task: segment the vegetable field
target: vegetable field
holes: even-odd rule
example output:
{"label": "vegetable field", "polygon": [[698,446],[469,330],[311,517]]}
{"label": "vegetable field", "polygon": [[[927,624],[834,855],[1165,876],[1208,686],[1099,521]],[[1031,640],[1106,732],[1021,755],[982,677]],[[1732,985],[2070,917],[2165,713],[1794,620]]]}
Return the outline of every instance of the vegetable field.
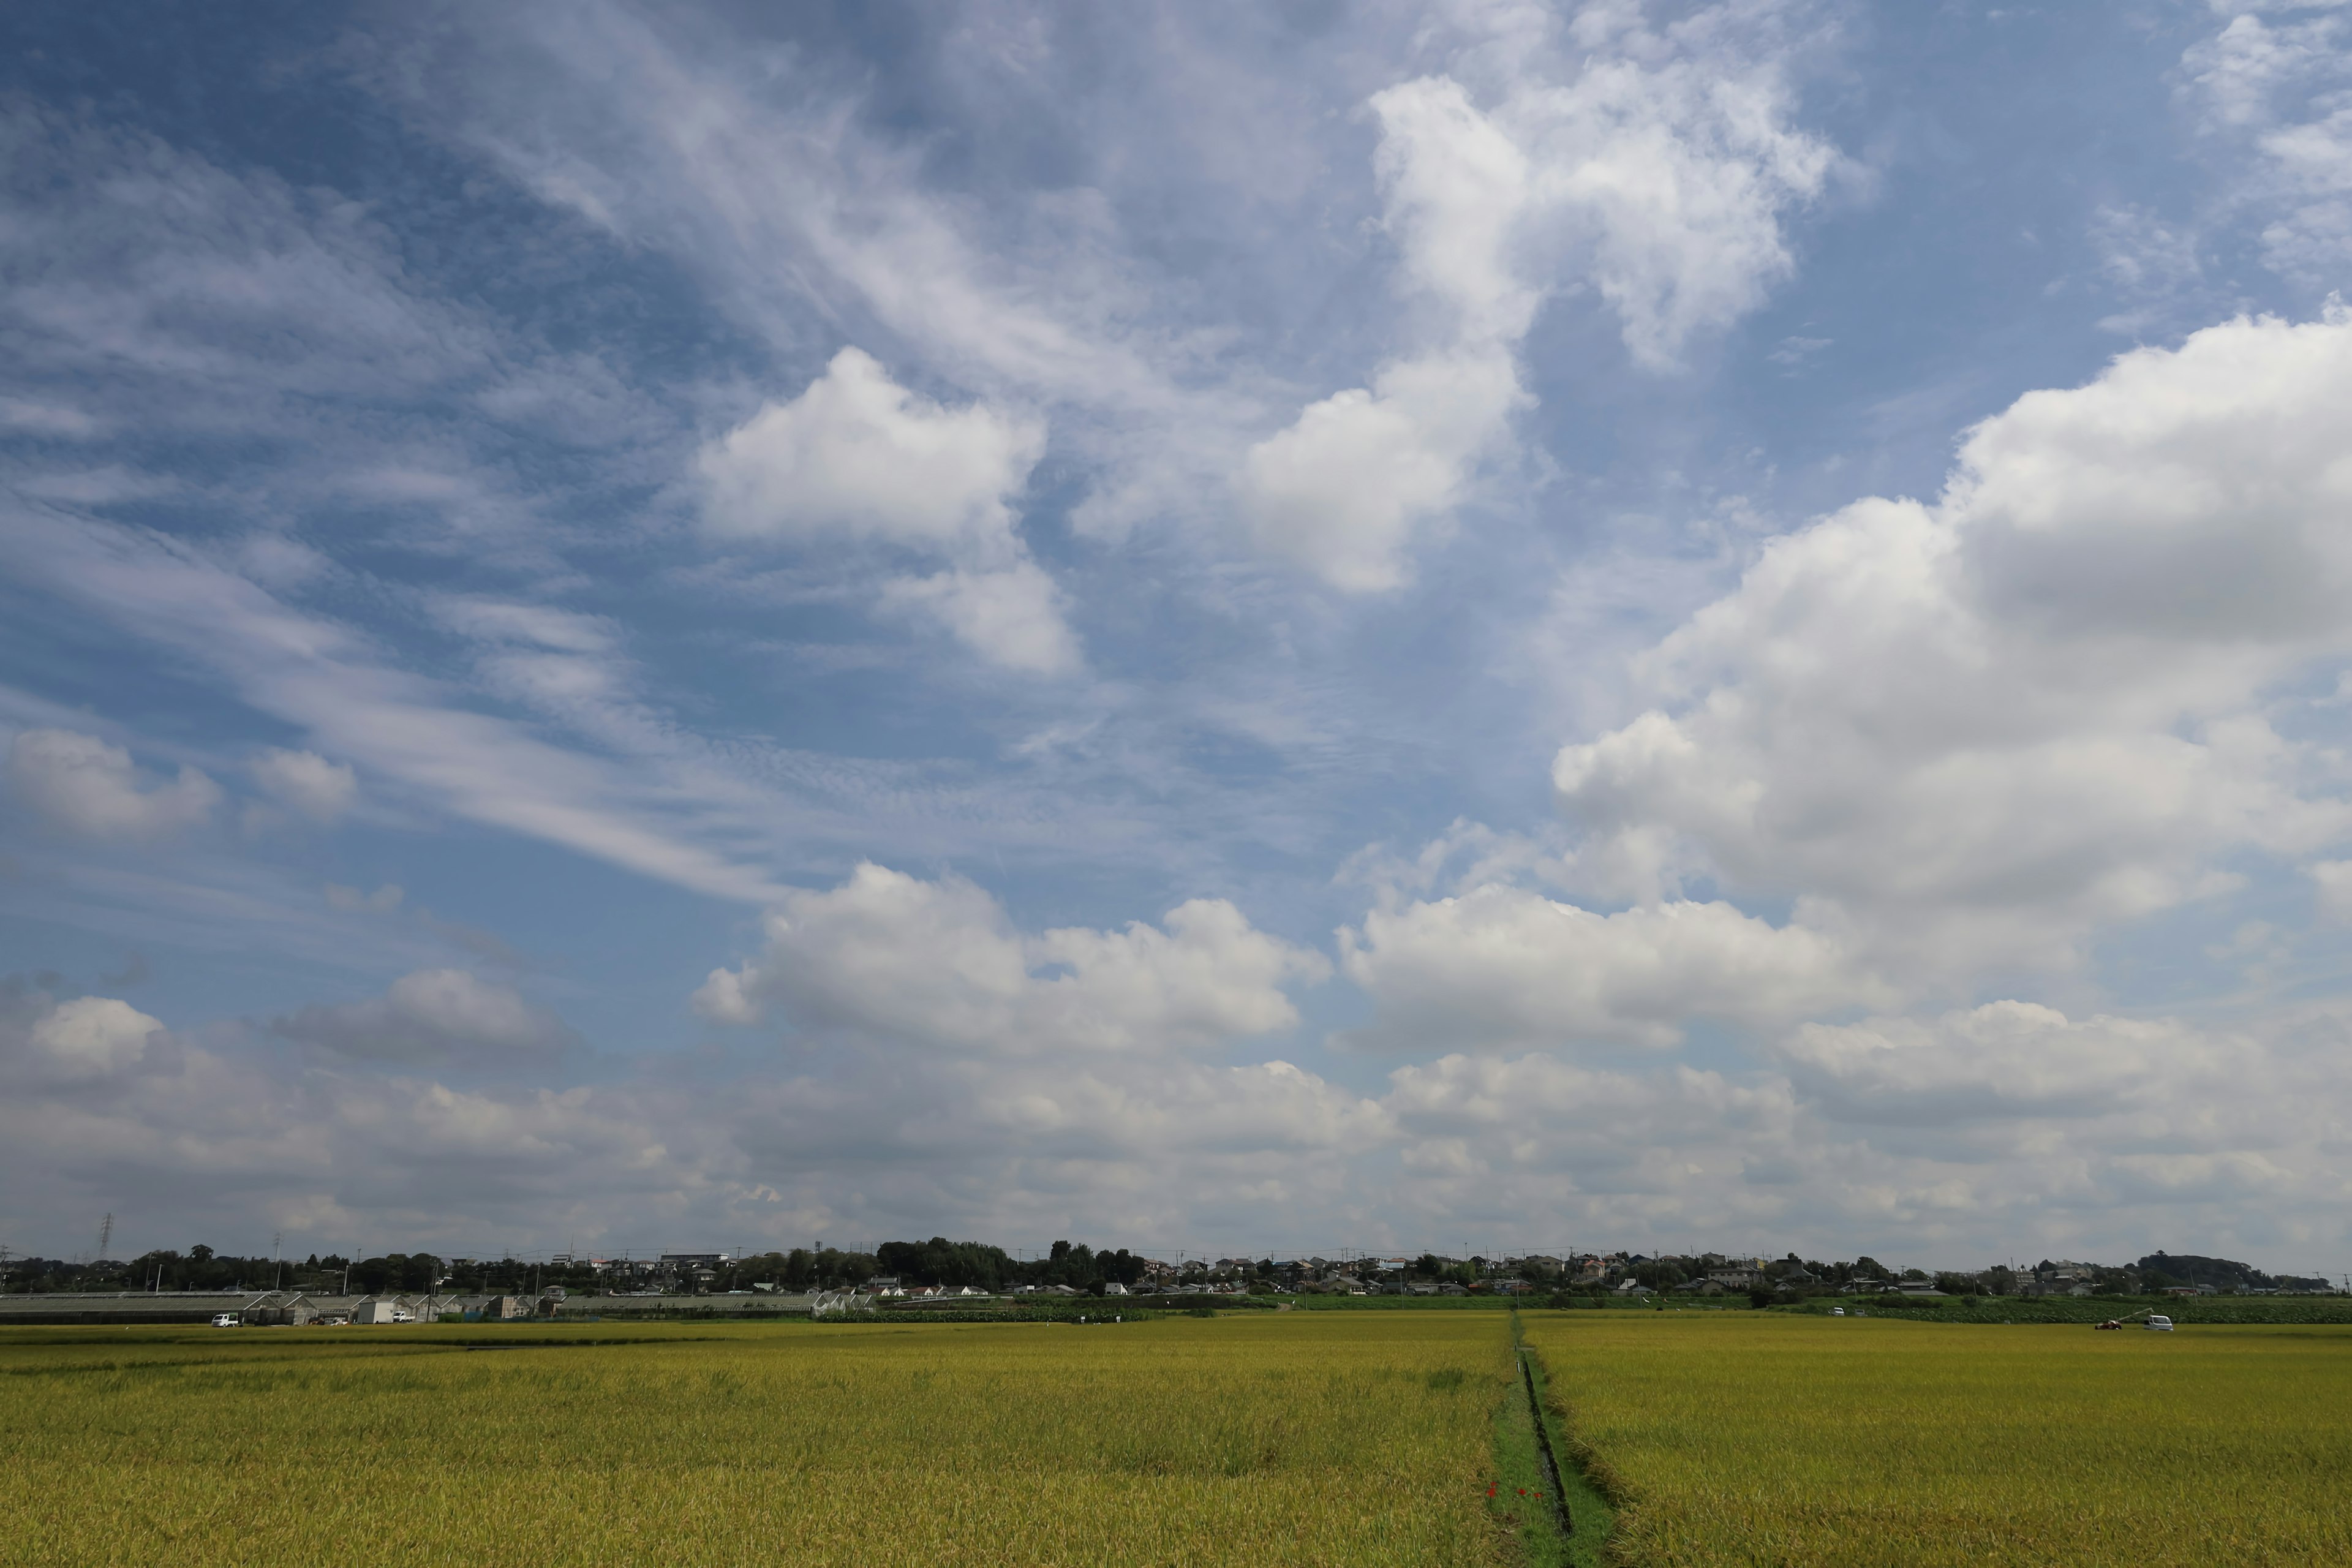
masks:
{"label": "vegetable field", "polygon": [[2137,1568],[2194,1564],[2352,1563],[2352,1331],[2340,1328],[2200,1327],[2172,1334],[2069,1327],[1950,1326],[1758,1312],[1528,1315],[1526,1330],[1551,1370],[1550,1396],[1622,1489],[1610,1552],[1616,1561],[1667,1568],[1724,1564],[2130,1564]]}
{"label": "vegetable field", "polygon": [[439,1328],[17,1331],[0,1340],[0,1562],[28,1564],[524,1561],[539,1563],[816,1563],[1421,1564],[1488,1563],[1509,1548],[1484,1499],[1495,1409],[1517,1381],[1503,1314],[1266,1315],[1114,1325],[726,1326],[593,1331]]}

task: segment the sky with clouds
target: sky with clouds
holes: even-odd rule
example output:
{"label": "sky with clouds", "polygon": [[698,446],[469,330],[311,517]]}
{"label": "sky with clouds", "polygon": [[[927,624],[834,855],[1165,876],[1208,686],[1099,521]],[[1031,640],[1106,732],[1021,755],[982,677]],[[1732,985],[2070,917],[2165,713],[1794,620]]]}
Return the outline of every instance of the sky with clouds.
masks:
{"label": "sky with clouds", "polygon": [[1933,1264],[2208,1251],[2305,1273],[2352,1267],[2352,5],[2153,0],[2031,6],[1815,0],[630,5],[18,7],[0,33],[0,1242],[48,1254],[161,1247],[476,1252],[844,1245],[941,1233],[1036,1248],[1061,1236],[1155,1251],[1789,1249]]}

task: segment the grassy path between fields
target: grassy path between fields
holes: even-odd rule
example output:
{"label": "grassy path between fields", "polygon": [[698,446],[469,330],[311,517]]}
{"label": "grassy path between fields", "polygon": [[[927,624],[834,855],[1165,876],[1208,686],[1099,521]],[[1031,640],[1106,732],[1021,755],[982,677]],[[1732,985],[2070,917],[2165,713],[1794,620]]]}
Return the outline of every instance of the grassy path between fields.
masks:
{"label": "grassy path between fields", "polygon": [[1587,1478],[1578,1446],[1564,1440],[1564,1410],[1551,1395],[1541,1357],[1521,1341],[1517,1313],[1511,1315],[1513,1347],[1519,1376],[1496,1410],[1493,1424],[1496,1475],[1488,1502],[1514,1535],[1528,1568],[1601,1568],[1608,1560],[1602,1552],[1615,1512],[1605,1495]]}

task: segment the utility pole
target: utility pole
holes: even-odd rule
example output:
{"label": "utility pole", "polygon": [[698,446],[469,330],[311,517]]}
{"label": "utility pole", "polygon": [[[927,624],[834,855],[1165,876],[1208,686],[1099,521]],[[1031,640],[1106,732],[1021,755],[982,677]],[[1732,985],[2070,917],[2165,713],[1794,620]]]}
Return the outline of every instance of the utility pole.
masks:
{"label": "utility pole", "polygon": [[273,1231],[273,1292],[282,1287],[282,1231]]}

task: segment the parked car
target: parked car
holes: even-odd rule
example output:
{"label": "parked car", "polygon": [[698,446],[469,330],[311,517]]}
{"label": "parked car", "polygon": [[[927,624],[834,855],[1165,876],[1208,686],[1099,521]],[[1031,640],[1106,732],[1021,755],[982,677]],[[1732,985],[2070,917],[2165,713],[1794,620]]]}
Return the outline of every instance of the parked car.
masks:
{"label": "parked car", "polygon": [[1845,1309],[1840,1305],[1831,1308],[1830,1315],[1839,1317],[1845,1317]]}
{"label": "parked car", "polygon": [[232,1328],[241,1326],[241,1318],[236,1312],[214,1314],[211,1321],[212,1326],[218,1328]]}
{"label": "parked car", "polygon": [[2148,1330],[2161,1331],[2172,1331],[2175,1324],[2168,1315],[2151,1315],[2145,1325]]}

